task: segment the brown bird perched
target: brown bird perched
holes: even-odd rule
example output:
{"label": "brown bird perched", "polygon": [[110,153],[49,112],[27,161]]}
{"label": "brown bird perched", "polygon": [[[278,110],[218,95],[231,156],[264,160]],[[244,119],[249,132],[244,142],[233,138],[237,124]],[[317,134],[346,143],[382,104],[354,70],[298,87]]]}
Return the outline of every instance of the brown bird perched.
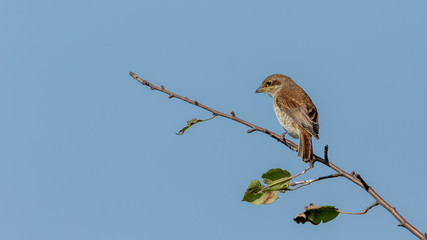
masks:
{"label": "brown bird perched", "polygon": [[303,161],[307,162],[315,159],[312,146],[312,136],[318,139],[319,130],[318,117],[318,113],[316,108],[310,98],[303,89],[294,82],[290,77],[280,74],[273,74],[265,79],[256,91],[256,93],[264,92],[273,98],[273,106],[278,120],[280,124],[290,136],[299,140],[298,153],[298,157],[302,157]]}

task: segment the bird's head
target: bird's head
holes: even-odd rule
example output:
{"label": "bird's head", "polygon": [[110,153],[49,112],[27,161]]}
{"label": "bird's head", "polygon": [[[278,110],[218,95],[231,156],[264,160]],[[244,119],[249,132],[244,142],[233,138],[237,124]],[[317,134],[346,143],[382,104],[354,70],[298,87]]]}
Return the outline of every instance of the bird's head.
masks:
{"label": "bird's head", "polygon": [[263,81],[261,85],[256,91],[256,93],[266,92],[269,96],[274,97],[279,91],[287,82],[290,78],[284,75],[280,74],[273,74],[268,77]]}

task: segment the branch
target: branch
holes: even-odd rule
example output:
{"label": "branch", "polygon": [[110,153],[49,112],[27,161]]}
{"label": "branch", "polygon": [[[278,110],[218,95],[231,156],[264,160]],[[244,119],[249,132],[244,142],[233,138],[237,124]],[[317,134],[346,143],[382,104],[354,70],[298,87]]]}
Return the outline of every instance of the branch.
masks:
{"label": "branch", "polygon": [[[168,98],[174,98],[174,97],[204,109],[218,116],[230,119],[247,126],[250,128],[246,133],[251,133],[255,131],[264,133],[275,139],[279,142],[285,145],[292,150],[298,152],[298,146],[288,139],[284,139],[279,135],[261,127],[257,126],[237,117],[232,110],[231,115],[229,115],[212,109],[194,100],[191,100],[186,97],[181,96],[167,90],[162,86],[158,87],[139,77],[131,71],[129,74],[135,79],[142,84],[150,87],[151,90],[157,90],[168,95]],[[427,236],[423,234],[417,229],[410,224],[399,214],[395,208],[391,206],[383,199],[358,175],[356,177],[346,172],[335,165],[328,160],[328,149],[326,146],[325,151],[325,159],[315,155],[315,161],[319,162],[327,166],[354,183],[360,187],[364,188],[376,201],[379,204],[391,213],[400,223],[398,226],[404,227],[420,239],[427,240]]]}
{"label": "branch", "polygon": [[148,86],[153,90],[157,90],[166,94],[169,95],[169,98],[177,98],[184,101],[204,109],[218,116],[224,117],[240,123],[251,128],[246,132],[251,133],[257,131],[264,133],[282,143],[294,151],[297,151],[298,147],[296,144],[286,139],[285,140],[279,135],[268,130],[255,125],[238,118],[235,114],[233,110],[230,115],[217,111],[197,102],[196,100],[191,100],[187,98],[166,90],[162,84],[160,88],[152,84],[147,81],[142,79],[132,72],[129,72],[130,76],[131,76],[142,84]]}

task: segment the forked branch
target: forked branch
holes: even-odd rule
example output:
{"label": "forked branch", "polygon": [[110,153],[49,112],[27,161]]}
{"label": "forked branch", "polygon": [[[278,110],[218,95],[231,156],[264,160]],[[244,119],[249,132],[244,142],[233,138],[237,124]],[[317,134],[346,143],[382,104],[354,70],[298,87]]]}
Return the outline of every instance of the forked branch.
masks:
{"label": "forked branch", "polygon": [[[410,224],[399,214],[395,208],[391,206],[384,200],[363,180],[359,174],[350,174],[346,172],[330,162],[328,158],[328,147],[325,147],[325,159],[315,155],[315,162],[320,162],[334,170],[341,176],[346,178],[367,191],[376,201],[372,206],[378,204],[382,206],[392,214],[400,223],[398,226],[404,227],[420,239],[427,240],[427,236],[423,234],[417,229]],[[134,73],[130,72],[130,76],[131,76],[142,84],[148,86],[152,90],[157,90],[168,95],[169,98],[177,98],[213,113],[214,115],[224,117],[232,120],[247,126],[251,128],[246,132],[251,133],[255,131],[264,133],[275,139],[288,147],[294,151],[298,151],[297,145],[288,139],[282,139],[281,136],[266,129],[250,123],[237,117],[233,110],[229,115],[210,108],[194,100],[190,100],[189,98],[178,95],[165,89],[163,85],[158,87],[139,77]],[[365,210],[368,211],[370,207]]]}

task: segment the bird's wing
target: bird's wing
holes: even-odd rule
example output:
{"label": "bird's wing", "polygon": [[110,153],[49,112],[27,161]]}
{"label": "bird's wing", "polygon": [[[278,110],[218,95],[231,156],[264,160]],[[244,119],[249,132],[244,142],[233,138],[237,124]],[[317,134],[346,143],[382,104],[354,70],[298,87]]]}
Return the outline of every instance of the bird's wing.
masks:
{"label": "bird's wing", "polygon": [[279,95],[275,100],[278,107],[283,111],[290,117],[299,125],[317,139],[318,139],[319,128],[318,119],[318,115],[316,107],[312,104],[306,104],[306,106],[301,106],[294,100],[288,97],[282,96]]}

